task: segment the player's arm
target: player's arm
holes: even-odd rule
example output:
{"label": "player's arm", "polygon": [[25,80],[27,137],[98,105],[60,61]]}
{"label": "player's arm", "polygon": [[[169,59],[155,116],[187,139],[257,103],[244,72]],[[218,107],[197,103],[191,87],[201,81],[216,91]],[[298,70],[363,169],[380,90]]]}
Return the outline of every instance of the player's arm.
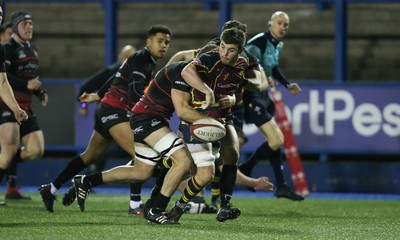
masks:
{"label": "player's arm", "polygon": [[277,65],[272,70],[272,77],[277,80],[283,85],[294,95],[296,95],[300,93],[301,91],[301,89],[297,83],[290,83],[281,72]]}
{"label": "player's arm", "polygon": [[237,170],[237,176],[235,184],[248,187],[253,188],[256,190],[260,190],[269,191],[273,190],[274,186],[273,183],[270,182],[268,177],[264,177],[255,178],[249,177],[240,172],[240,170]]}
{"label": "player's arm", "polygon": [[191,106],[190,105],[190,93],[185,91],[183,91],[176,89],[172,89],[171,92],[171,97],[175,110],[176,113],[179,118],[187,122],[191,122],[191,123],[195,121],[203,118],[207,118],[208,117],[202,114]]}
{"label": "player's arm", "polygon": [[180,61],[184,61],[193,59],[195,55],[196,51],[196,49],[193,49],[189,50],[183,50],[176,53],[171,57],[167,63],[167,65],[171,63],[177,62]]}
{"label": "player's arm", "polygon": [[263,81],[261,72],[260,71],[260,70],[254,68],[247,71],[246,76],[249,76],[244,80],[243,84],[244,88],[249,91],[253,92],[257,92],[262,90],[261,85],[262,87],[262,81]]}
{"label": "player's arm", "polygon": [[28,116],[25,111],[21,109],[16,100],[11,87],[7,79],[5,72],[0,72],[0,97],[13,112],[16,119],[19,124],[23,121],[28,119]]}
{"label": "player's arm", "polygon": [[205,98],[206,102],[203,106],[203,108],[207,108],[215,103],[215,99],[214,94],[211,88],[208,87],[202,80],[198,74],[194,65],[190,63],[182,70],[181,75],[182,77],[186,82],[188,84],[192,87],[205,94]]}

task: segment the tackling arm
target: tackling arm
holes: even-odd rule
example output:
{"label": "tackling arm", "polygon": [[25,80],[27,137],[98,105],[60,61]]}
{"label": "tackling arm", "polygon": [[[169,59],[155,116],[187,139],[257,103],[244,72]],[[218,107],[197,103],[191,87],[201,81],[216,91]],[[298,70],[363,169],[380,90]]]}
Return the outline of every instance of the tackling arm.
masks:
{"label": "tackling arm", "polygon": [[189,104],[190,100],[190,93],[188,92],[181,91],[176,89],[172,89],[171,92],[171,97],[177,116],[184,121],[193,123],[195,121],[204,118],[209,118],[198,111],[196,110]]}

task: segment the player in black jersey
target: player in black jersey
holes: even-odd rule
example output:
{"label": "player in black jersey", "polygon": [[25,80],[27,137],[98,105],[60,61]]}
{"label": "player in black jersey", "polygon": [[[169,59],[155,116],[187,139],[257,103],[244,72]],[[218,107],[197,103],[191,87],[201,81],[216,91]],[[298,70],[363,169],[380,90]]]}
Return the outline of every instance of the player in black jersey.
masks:
{"label": "player in black jersey", "polygon": [[[90,175],[83,177],[81,181],[74,181],[75,187],[83,194],[78,194],[78,204],[83,205],[89,189],[104,183],[122,182],[143,181],[150,177],[156,166],[163,156],[170,157],[174,163],[164,179],[164,184],[159,193],[155,198],[154,204],[150,210],[145,213],[145,218],[149,221],[161,224],[176,224],[169,217],[165,210],[172,194],[173,194],[181,181],[184,175],[188,172],[193,160],[182,139],[178,138],[169,127],[167,119],[171,117],[175,109],[175,104],[181,100],[176,98],[175,93],[177,89],[187,92],[191,90],[188,84],[206,94],[208,100],[205,104],[206,107],[214,103],[213,91],[201,81],[197,81],[185,82],[180,75],[181,70],[188,64],[180,62],[175,64],[164,67],[156,76],[142,98],[135,105],[132,110],[131,123],[131,127],[135,133],[135,151],[136,153],[134,166],[120,166],[104,172]],[[190,107],[181,111],[191,111],[191,117],[201,118],[204,116]]]}
{"label": "player in black jersey", "polygon": [[[146,46],[138,51],[124,62],[116,74],[111,78],[101,88],[97,93],[85,93],[80,97],[80,101],[89,103],[100,100],[95,113],[95,124],[91,138],[84,152],[73,158],[58,176],[49,184],[42,185],[39,189],[45,206],[48,211],[52,212],[56,194],[63,184],[73,177],[90,164],[98,160],[110,146],[111,142],[115,140],[130,156],[132,160],[135,155],[135,147],[133,141],[134,136],[129,124],[130,110],[143,94],[144,89],[152,79],[157,59],[164,57],[169,47],[170,41],[171,31],[166,25],[152,25],[147,32]],[[76,198],[63,197],[63,205],[70,205]],[[79,188],[75,191],[81,211],[84,211],[84,206],[81,204]],[[84,178],[74,178],[74,183],[77,184]]]}
{"label": "player in black jersey", "polygon": [[[78,93],[77,98],[79,102],[79,99],[83,93],[90,93],[98,91],[118,70],[126,59],[134,54],[138,50],[134,46],[130,45],[125,45],[121,50],[118,57],[118,61],[108,66],[101,69],[93,74],[87,78],[81,86]],[[84,102],[80,104],[79,113],[84,116],[88,115],[87,114],[87,108],[88,104]]]}
{"label": "player in black jersey", "polygon": [[[5,70],[5,50],[3,45],[0,45],[0,98],[9,108],[13,113],[15,119],[18,124],[21,124],[21,122],[27,120],[28,116],[26,112],[20,108],[16,99],[15,99],[13,91],[8,81],[7,76]],[[4,134],[6,134],[3,124],[0,124],[0,145],[3,146],[3,141],[8,139]],[[3,166],[7,165],[0,157],[0,183],[2,179],[7,168]],[[1,7],[3,1],[0,1],[0,24],[2,21],[2,16],[3,12]],[[5,205],[5,202],[0,201],[0,206]]]}
{"label": "player in black jersey", "polygon": [[[41,83],[38,76],[38,69],[39,65],[37,49],[31,42],[33,31],[33,24],[32,17],[28,11],[18,11],[12,14],[11,19],[13,33],[11,38],[4,43],[6,54],[6,69],[9,82],[13,89],[16,100],[20,106],[29,116],[28,120],[19,125],[10,110],[4,102],[0,101],[0,116],[2,149],[1,156],[1,168],[9,170],[10,177],[8,182],[9,186],[6,197],[13,198],[24,198],[19,193],[16,182],[16,167],[18,162],[29,161],[37,159],[43,155],[44,149],[44,138],[43,133],[38,124],[36,116],[31,108],[33,94],[37,96],[42,106],[46,106],[48,99],[47,94],[45,90],[40,89]],[[19,148],[21,142],[23,147]]]}

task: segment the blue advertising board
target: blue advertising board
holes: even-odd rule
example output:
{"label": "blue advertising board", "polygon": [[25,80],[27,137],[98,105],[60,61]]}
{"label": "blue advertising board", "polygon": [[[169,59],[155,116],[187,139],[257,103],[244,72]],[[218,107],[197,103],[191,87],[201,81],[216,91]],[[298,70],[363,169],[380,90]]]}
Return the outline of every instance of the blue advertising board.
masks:
{"label": "blue advertising board", "polygon": [[[368,152],[391,153],[400,153],[400,85],[354,85],[348,84],[344,85],[324,84],[306,84],[301,86],[302,92],[297,96],[292,96],[285,88],[278,88],[282,93],[288,118],[292,124],[292,130],[295,136],[299,151],[320,152]],[[254,125],[246,125],[244,129],[246,134],[249,138],[249,142],[245,145],[243,150],[252,151],[264,141],[264,137],[260,134]]]}

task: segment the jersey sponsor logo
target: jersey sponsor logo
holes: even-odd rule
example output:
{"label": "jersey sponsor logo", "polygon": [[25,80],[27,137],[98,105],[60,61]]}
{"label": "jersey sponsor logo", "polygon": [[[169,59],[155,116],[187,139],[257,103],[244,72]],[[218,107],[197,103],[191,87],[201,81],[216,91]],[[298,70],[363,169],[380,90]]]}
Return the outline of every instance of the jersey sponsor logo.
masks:
{"label": "jersey sponsor logo", "polygon": [[9,111],[5,110],[6,111],[3,111],[1,116],[3,117],[7,117],[12,115],[13,114]]}
{"label": "jersey sponsor logo", "polygon": [[139,133],[144,131],[143,126],[140,126],[138,127],[133,130],[135,134]]}
{"label": "jersey sponsor logo", "polygon": [[178,85],[188,86],[188,84],[184,83],[186,82],[180,81],[176,81],[175,83]]}
{"label": "jersey sponsor logo", "polygon": [[18,57],[20,59],[27,57],[26,56],[26,54],[21,50],[20,52],[19,50]]}
{"label": "jersey sponsor logo", "polygon": [[104,123],[108,121],[118,119],[118,114],[114,114],[104,117],[101,118],[102,123]]}
{"label": "jersey sponsor logo", "polygon": [[239,84],[231,83],[225,84],[219,83],[216,85],[220,88],[226,88],[224,89],[229,88],[238,88],[239,86]]}
{"label": "jersey sponsor logo", "polygon": [[156,119],[152,119],[151,121],[151,125],[152,127],[156,126],[162,122],[160,121],[159,121]]}

